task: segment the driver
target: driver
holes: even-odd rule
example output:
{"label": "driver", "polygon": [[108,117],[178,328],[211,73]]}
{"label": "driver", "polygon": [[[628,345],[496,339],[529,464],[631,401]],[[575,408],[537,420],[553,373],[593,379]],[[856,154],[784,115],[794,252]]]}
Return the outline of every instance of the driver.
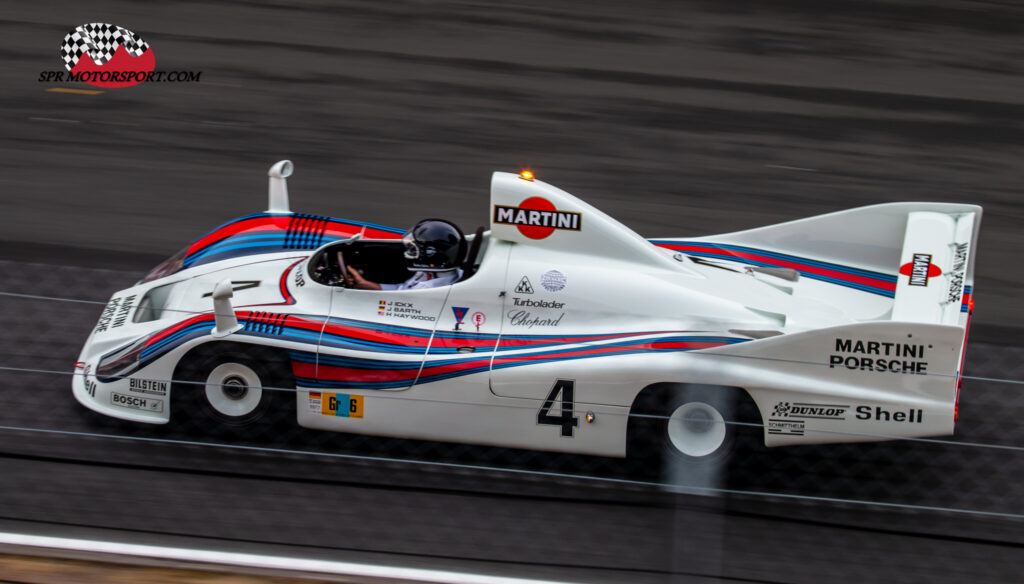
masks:
{"label": "driver", "polygon": [[399,284],[381,284],[367,280],[352,266],[347,266],[346,285],[351,288],[374,290],[402,290],[432,288],[456,283],[462,276],[463,271],[458,267],[466,252],[466,240],[461,230],[454,224],[448,221],[439,219],[424,219],[403,235],[404,253],[408,270],[415,272],[408,280]]}

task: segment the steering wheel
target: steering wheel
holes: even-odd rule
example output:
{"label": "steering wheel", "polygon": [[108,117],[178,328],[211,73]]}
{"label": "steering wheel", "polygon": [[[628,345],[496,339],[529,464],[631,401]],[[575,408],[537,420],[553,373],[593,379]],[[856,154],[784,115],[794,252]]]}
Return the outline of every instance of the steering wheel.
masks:
{"label": "steering wheel", "polygon": [[322,284],[330,286],[345,286],[345,279],[338,264],[331,261],[332,252],[324,250],[319,256],[313,269],[313,276],[316,281]]}

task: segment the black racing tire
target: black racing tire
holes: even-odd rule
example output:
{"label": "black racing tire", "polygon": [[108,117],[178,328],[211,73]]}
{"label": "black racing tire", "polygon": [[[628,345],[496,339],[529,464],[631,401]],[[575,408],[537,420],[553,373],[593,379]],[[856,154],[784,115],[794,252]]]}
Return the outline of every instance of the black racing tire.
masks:
{"label": "black racing tire", "polygon": [[742,389],[730,387],[690,384],[660,384],[645,389],[636,399],[631,410],[628,431],[627,455],[633,463],[635,469],[649,476],[674,476],[679,469],[686,473],[725,470],[740,436],[746,438],[759,429],[760,418],[752,401]]}
{"label": "black racing tire", "polygon": [[258,347],[235,343],[214,343],[186,356],[177,369],[172,390],[171,421],[180,427],[184,425],[194,432],[205,435],[256,436],[266,430],[275,428],[289,419],[293,424],[295,419],[295,403],[294,380],[283,354]]}

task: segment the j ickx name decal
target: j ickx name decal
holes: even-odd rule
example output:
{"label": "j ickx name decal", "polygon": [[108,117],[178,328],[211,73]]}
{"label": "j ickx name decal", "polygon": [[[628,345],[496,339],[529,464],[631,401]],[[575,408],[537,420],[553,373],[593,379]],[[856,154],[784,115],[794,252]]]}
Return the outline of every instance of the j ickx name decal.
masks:
{"label": "j ickx name decal", "polygon": [[381,300],[378,303],[378,315],[399,318],[427,321],[434,322],[436,317],[428,315],[424,315],[421,309],[417,308],[413,303],[397,301]]}

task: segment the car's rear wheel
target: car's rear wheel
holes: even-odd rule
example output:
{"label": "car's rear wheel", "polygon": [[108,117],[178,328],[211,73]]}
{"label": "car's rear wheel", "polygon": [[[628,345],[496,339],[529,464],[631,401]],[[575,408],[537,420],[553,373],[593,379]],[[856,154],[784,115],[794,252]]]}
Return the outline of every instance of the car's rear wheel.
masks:
{"label": "car's rear wheel", "polygon": [[668,445],[676,451],[679,455],[695,459],[710,456],[728,447],[735,432],[731,425],[726,423],[725,416],[718,407],[703,401],[691,401],[679,405],[668,417],[665,433]]}
{"label": "car's rear wheel", "polygon": [[253,430],[269,428],[283,422],[290,415],[294,421],[294,383],[283,359],[274,351],[245,345],[217,343],[188,356],[179,367],[172,395],[172,423],[185,424],[202,433],[254,434]]}
{"label": "car's rear wheel", "polygon": [[627,453],[642,474],[664,477],[675,474],[672,470],[692,471],[724,468],[740,435],[760,429],[751,417],[756,415],[756,408],[743,390],[737,388],[690,384],[659,384],[645,389],[636,399],[630,414]]}

